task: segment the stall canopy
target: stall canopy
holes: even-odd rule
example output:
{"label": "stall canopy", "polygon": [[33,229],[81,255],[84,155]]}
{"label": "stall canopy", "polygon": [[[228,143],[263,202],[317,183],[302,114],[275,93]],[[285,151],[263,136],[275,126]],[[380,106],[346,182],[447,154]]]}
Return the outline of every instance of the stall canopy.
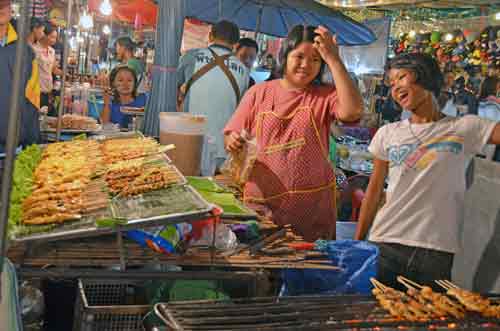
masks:
{"label": "stall canopy", "polygon": [[331,31],[336,33],[339,44],[344,45],[361,45],[368,44],[374,41],[375,37],[370,29],[335,10],[313,1],[297,0],[185,0],[186,16],[198,19],[205,22],[214,23],[222,19],[227,19],[237,23],[240,29],[257,32],[285,38],[292,26],[300,24],[313,25],[323,25]]}
{"label": "stall canopy", "polygon": [[[375,40],[375,36],[369,28],[344,15],[338,11],[311,0],[185,0],[186,11],[185,16],[203,21],[212,24],[222,19],[227,19],[237,23],[242,30],[253,31],[279,37],[285,37],[292,26],[300,24],[315,25],[323,25],[333,32],[337,33],[337,39],[340,45],[364,45],[369,44]],[[157,14],[157,6],[150,0],[113,0],[113,17],[118,20],[136,24],[138,20],[144,25],[155,25]],[[97,13],[102,0],[89,0],[89,9]],[[166,19],[160,15],[161,20]]]}
{"label": "stall canopy", "polygon": [[[139,22],[145,26],[153,26],[156,24],[157,10],[157,6],[153,1],[147,0],[111,0],[113,11],[112,16],[115,20],[132,24]],[[90,11],[99,13],[99,8],[103,0],[88,0],[88,6]]]}

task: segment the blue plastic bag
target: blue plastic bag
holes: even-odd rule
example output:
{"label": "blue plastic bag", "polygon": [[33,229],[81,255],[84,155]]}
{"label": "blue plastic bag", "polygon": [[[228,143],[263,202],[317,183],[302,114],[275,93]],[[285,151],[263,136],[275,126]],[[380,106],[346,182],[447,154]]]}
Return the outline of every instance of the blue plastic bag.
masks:
{"label": "blue plastic bag", "polygon": [[379,253],[378,247],[365,241],[345,240],[339,240],[335,241],[325,241],[317,242],[317,248],[327,253],[334,266],[338,266],[342,270],[296,269],[288,269],[283,271],[283,284],[280,295],[283,296],[321,294],[370,294],[372,287],[369,278],[376,277],[377,265],[377,260]]}

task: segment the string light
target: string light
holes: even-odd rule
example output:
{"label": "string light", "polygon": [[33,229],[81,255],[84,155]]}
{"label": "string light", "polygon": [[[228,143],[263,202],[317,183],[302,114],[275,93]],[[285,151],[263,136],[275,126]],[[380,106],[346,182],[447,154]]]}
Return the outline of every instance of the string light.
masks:
{"label": "string light", "polygon": [[109,35],[111,33],[111,29],[110,29],[109,25],[104,25],[102,31],[104,34]]}
{"label": "string light", "polygon": [[93,19],[91,15],[85,10],[80,19],[79,23],[82,28],[87,29],[91,29],[93,26]]}
{"label": "string light", "polygon": [[103,0],[103,1],[100,6],[100,11],[103,15],[108,16],[112,14],[112,6],[110,2],[110,0]]}

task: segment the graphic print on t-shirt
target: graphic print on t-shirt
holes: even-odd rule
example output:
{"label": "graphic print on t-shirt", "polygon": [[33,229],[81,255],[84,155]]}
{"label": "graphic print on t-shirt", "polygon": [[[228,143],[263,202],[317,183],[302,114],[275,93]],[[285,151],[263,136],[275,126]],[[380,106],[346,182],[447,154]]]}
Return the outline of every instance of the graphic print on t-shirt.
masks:
{"label": "graphic print on t-shirt", "polygon": [[461,153],[463,149],[464,138],[460,136],[451,134],[447,134],[433,138],[419,145],[413,144],[393,145],[388,147],[388,155],[390,163],[390,167],[397,167],[405,164],[407,169],[411,169],[422,170],[428,167],[436,158],[439,153],[445,153],[447,152],[457,154]]}

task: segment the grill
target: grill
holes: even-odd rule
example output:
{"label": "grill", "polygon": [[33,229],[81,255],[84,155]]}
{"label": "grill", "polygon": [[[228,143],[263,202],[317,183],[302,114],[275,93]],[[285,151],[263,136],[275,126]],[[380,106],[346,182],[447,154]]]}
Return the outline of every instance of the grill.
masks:
{"label": "grill", "polygon": [[75,308],[75,316],[74,320],[73,331],[142,331],[142,318],[150,311],[151,306],[144,304],[143,300],[140,296],[141,289],[143,289],[143,282],[124,281],[115,279],[110,281],[96,280],[79,280],[77,302]]}
{"label": "grill", "polygon": [[[309,296],[274,298],[256,298],[231,301],[202,301],[178,302],[165,304],[161,303],[155,306],[155,312],[171,329],[181,331],[199,330],[204,331],[244,330],[261,331],[308,330],[393,331],[412,330],[500,330],[500,320],[485,318],[477,314],[472,313],[462,320],[451,319],[435,320],[423,322],[411,322],[396,320],[381,308],[373,296]],[[489,296],[490,300],[498,302],[498,298]]]}

